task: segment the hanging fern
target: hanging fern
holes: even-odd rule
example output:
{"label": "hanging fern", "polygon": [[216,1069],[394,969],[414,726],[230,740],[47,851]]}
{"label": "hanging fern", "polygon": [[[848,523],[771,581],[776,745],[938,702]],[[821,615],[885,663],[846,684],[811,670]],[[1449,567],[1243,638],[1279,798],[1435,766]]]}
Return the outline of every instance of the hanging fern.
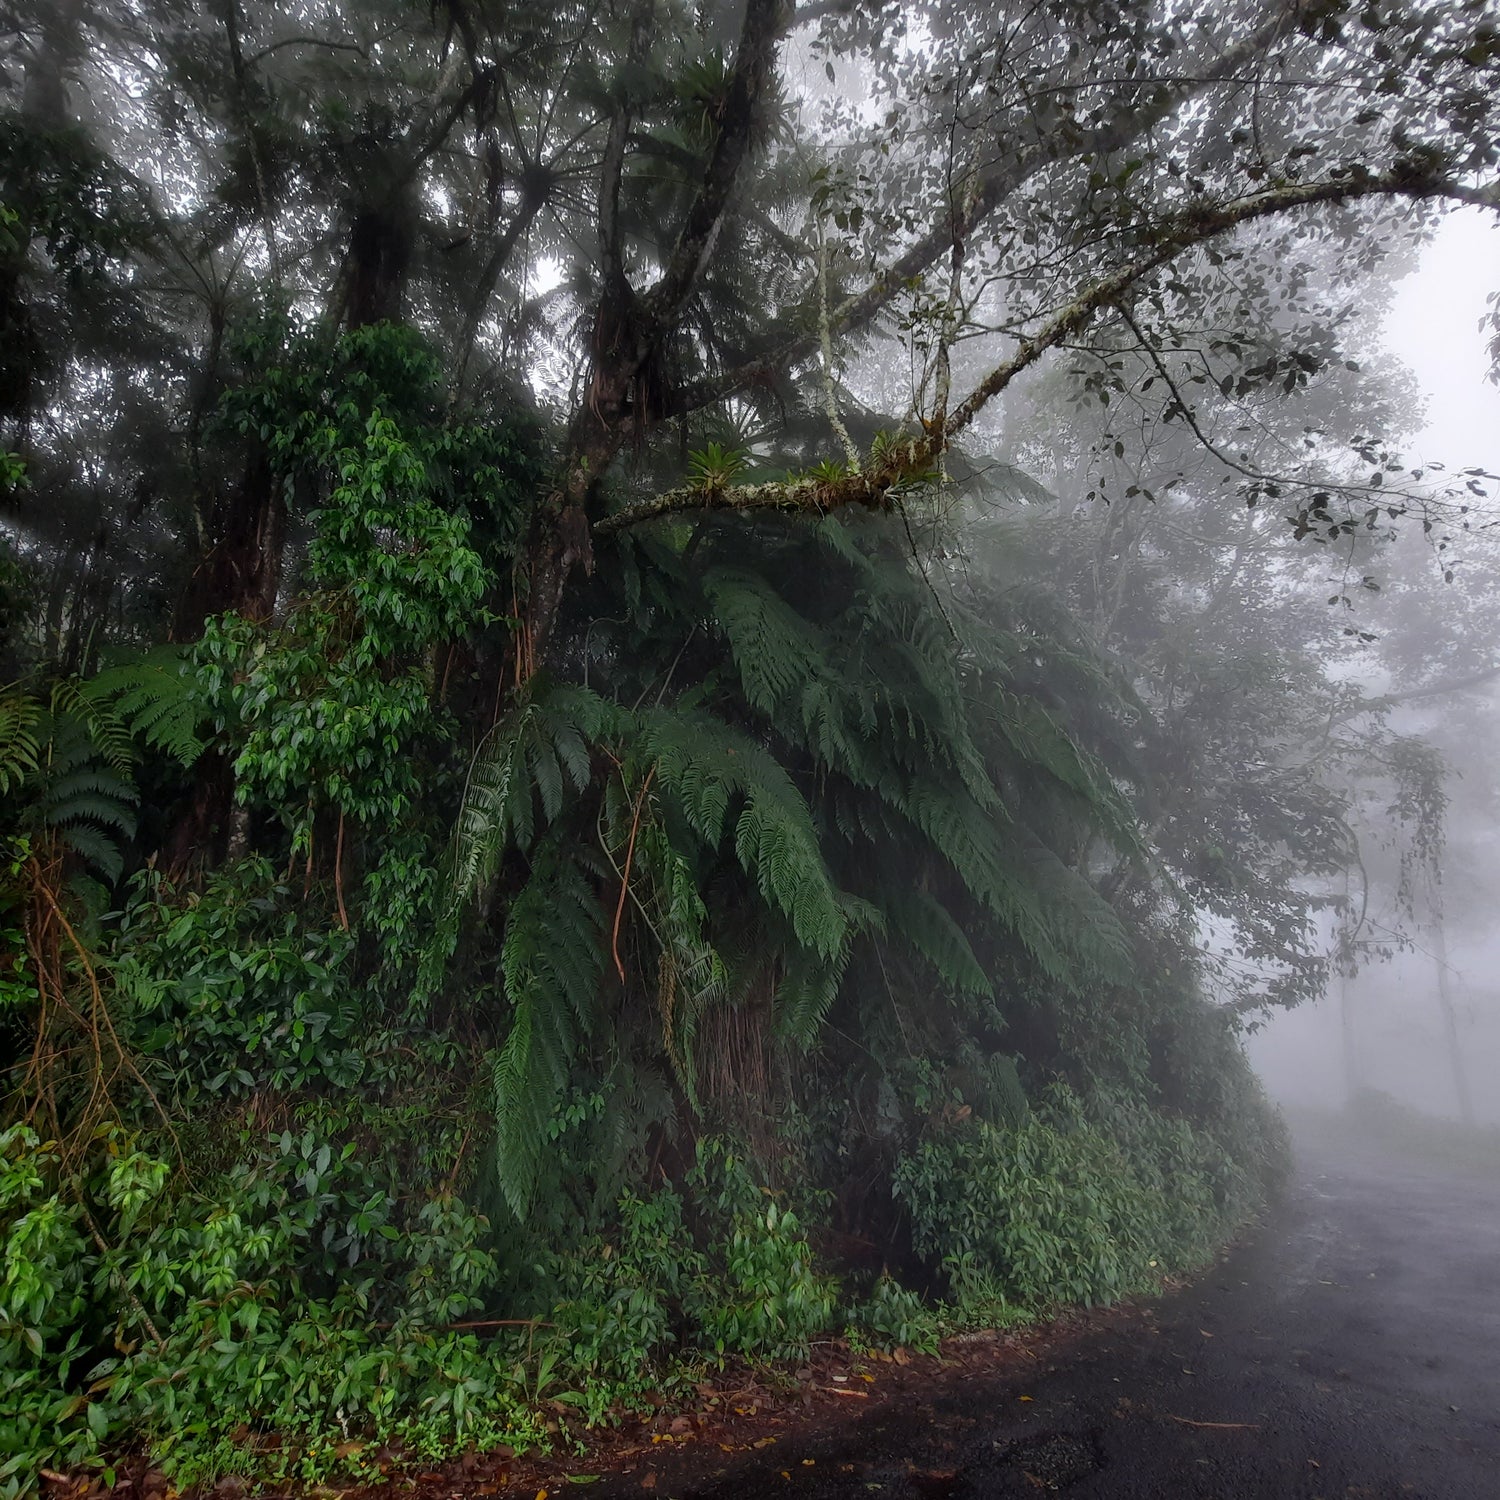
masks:
{"label": "hanging fern", "polygon": [[494,1061],[493,1082],[496,1123],[496,1156],[499,1185],[508,1205],[519,1219],[526,1217],[553,1113],[566,1084],[578,1045],[596,1029],[604,956],[604,915],[587,877],[556,843],[540,849],[528,882],[509,904],[500,964],[510,1013],[508,1031]]}
{"label": "hanging fern", "polygon": [[656,767],[662,791],[674,797],[695,833],[712,848],[723,840],[731,807],[741,807],[734,825],[733,849],[743,869],[753,877],[764,901],[788,919],[798,942],[831,960],[841,951],[850,933],[847,911],[831,879],[806,802],[780,764],[751,739],[702,711],[650,709],[637,716],[636,754]]}
{"label": "hanging fern", "polygon": [[942,984],[959,994],[987,996],[992,993],[992,983],[975,955],[967,935],[945,906],[928,892],[915,888],[893,887],[883,894],[882,902],[893,935],[897,935],[925,961]]}
{"label": "hanging fern", "polygon": [[800,688],[832,664],[828,637],[783,600],[764,578],[745,569],[714,568],[705,575],[701,586],[727,639],[749,703],[773,719],[790,702],[795,702]]}
{"label": "hanging fern", "polygon": [[725,962],[708,937],[710,914],[689,859],[674,846],[659,819],[639,830],[635,850],[637,878],[632,891],[658,946],[656,998],[662,1044],[675,1077],[690,1104],[697,1106],[697,1079],[693,1045],[700,1018],[708,1008],[726,999],[728,974]]}
{"label": "hanging fern", "polygon": [[612,706],[586,689],[540,685],[487,733],[471,763],[455,831],[453,862],[453,889],[466,897],[490,884],[507,845],[527,849],[538,831],[537,802],[541,804],[542,826],[552,823],[561,809],[567,784],[581,792],[591,779],[591,747],[614,717]]}

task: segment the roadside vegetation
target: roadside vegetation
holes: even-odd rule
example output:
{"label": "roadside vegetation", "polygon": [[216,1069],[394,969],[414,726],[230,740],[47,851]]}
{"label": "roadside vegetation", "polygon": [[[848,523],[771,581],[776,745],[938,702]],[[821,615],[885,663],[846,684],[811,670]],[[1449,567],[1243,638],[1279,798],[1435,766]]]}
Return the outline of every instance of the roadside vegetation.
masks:
{"label": "roadside vegetation", "polygon": [[[1321,992],[1369,800],[1389,807],[1403,881],[1431,874],[1442,847],[1442,767],[1391,711],[1472,665],[1388,660],[1369,616],[1389,575],[1393,610],[1425,608],[1479,478],[1413,473],[1400,457],[1400,375],[1363,369],[1364,310],[1437,201],[1484,201],[1498,47],[1476,8],[1411,9],[1373,114],[1369,56],[1388,36],[1336,6],[1228,7],[1188,36],[1167,9],[1054,6],[994,12],[988,73],[948,8],[727,6],[68,2],[4,7],[0,134],[0,1500],[146,1456],[180,1489],[220,1478],[340,1483],[495,1447],[558,1447],[731,1361],[802,1362],[818,1339],[888,1350],[1144,1291],[1203,1264],[1259,1210],[1285,1166],[1285,1142],[1239,1047],[1247,1023]],[[878,138],[834,96],[793,97],[778,61],[794,47],[892,108]],[[1264,115],[1242,83],[1287,73],[1319,101]],[[1081,71],[1112,82],[1099,107],[1054,106]],[[1435,550],[1416,562],[1394,542],[1401,519]]]}

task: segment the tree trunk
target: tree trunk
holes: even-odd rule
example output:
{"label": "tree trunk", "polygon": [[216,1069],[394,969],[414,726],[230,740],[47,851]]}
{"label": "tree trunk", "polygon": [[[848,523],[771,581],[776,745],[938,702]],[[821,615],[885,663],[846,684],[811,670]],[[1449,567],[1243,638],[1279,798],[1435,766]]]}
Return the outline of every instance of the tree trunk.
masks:
{"label": "tree trunk", "polygon": [[286,535],[287,514],[282,487],[263,452],[256,451],[249,457],[241,486],[214,504],[213,541],[191,577],[174,623],[173,639],[188,642],[199,638],[209,617],[230,611],[261,622],[271,617],[279,588]]}
{"label": "tree trunk", "polygon": [[1455,1098],[1461,1123],[1472,1128],[1474,1122],[1473,1105],[1461,1047],[1455,1008],[1451,991],[1451,977],[1444,919],[1440,909],[1434,912],[1434,947],[1438,997],[1443,1019],[1453,1079]]}
{"label": "tree trunk", "polygon": [[1340,1016],[1346,1103],[1351,1105],[1364,1086],[1356,1034],[1354,1029],[1352,1000],[1353,976],[1347,963],[1340,966]]}
{"label": "tree trunk", "polygon": [[398,322],[402,318],[405,286],[415,238],[415,214],[403,188],[388,203],[362,206],[355,214],[351,225],[345,270],[344,322],[353,330],[378,322]]}
{"label": "tree trunk", "polygon": [[[188,642],[200,639],[209,617],[232,612],[260,622],[271,619],[280,583],[286,534],[287,512],[281,484],[263,453],[256,451],[248,458],[243,482],[230,496],[221,496],[214,508],[217,537],[194,571],[181,602],[172,632],[174,640]],[[201,756],[195,768],[192,793],[176,814],[162,854],[165,868],[174,876],[217,866],[226,856],[235,822],[234,779],[229,757],[215,749]]]}

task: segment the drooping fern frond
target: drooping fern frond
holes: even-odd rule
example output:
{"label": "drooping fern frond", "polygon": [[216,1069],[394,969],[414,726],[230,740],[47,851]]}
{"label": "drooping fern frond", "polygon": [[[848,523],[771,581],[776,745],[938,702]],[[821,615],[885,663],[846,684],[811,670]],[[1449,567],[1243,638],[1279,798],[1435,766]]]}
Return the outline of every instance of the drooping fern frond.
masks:
{"label": "drooping fern frond", "polygon": [[709,714],[695,710],[651,709],[638,714],[638,754],[657,768],[658,784],[676,801],[694,832],[711,848],[722,843],[731,806],[741,806],[734,827],[734,851],[744,871],[754,879],[764,901],[787,918],[799,943],[832,960],[842,949],[849,935],[849,916],[827,868],[808,805],[785,770],[762,746]]}
{"label": "drooping fern frond", "polygon": [[64,679],[54,684],[51,697],[51,716],[55,725],[76,724],[84,731],[95,755],[120,776],[128,775],[135,761],[135,747],[128,726],[107,702],[93,698],[84,684],[72,679]]}
{"label": "drooping fern frond", "polygon": [[958,994],[989,996],[993,991],[991,981],[975,955],[967,935],[945,906],[928,892],[914,887],[893,886],[881,897],[891,933],[901,939],[922,958],[944,985]]}
{"label": "drooping fern frond", "polygon": [[41,747],[36,731],[42,707],[32,695],[18,689],[11,689],[0,696],[0,796],[9,792],[37,770]]}
{"label": "drooping fern frond", "polygon": [[961,792],[927,782],[901,790],[887,789],[893,806],[912,821],[946,859],[974,896],[1018,938],[1045,974],[1060,983],[1078,984],[1086,978],[1120,978],[1125,966],[1126,941],[1118,917],[1090,885],[1022,829],[1001,829],[990,815]]}
{"label": "drooping fern frond", "polygon": [[557,1101],[565,1087],[577,1046],[594,1031],[604,960],[604,914],[585,874],[556,845],[540,848],[527,883],[509,905],[500,963],[511,1013],[508,1033],[495,1058],[493,1071],[497,1172],[502,1193],[516,1217],[524,1220],[535,1188],[538,1166]]}
{"label": "drooping fern frond", "polygon": [[123,845],[134,835],[139,795],[129,773],[128,754],[123,769],[118,766],[120,747],[116,743],[107,755],[99,746],[100,716],[91,712],[82,716],[70,712],[76,693],[54,694],[53,705],[38,721],[38,737],[42,747],[36,772],[29,779],[30,802],[24,820],[36,834],[52,834],[106,880],[117,879],[124,866]]}
{"label": "drooping fern frond", "polygon": [[184,766],[191,766],[203,752],[205,743],[199,729],[203,722],[202,698],[184,650],[166,645],[152,650],[134,659],[104,669],[80,687],[82,696],[97,712],[106,709],[131,738],[162,752]]}
{"label": "drooping fern frond", "polygon": [[658,944],[657,971],[657,1005],[662,1041],[672,1072],[690,1104],[697,1106],[697,1085],[693,1043],[700,1017],[712,1005],[723,1001],[726,994],[726,964],[707,936],[709,913],[695,873],[687,858],[675,847],[658,819],[639,830],[635,848],[636,880],[634,894]]}
{"label": "drooping fern frond", "polygon": [[[799,1051],[810,1052],[820,1039],[825,1018],[836,1000],[849,962],[850,946],[846,944],[837,953],[827,955],[804,948],[792,948],[787,954],[786,968],[775,994],[774,1007],[775,1027],[780,1038]],[[841,898],[851,933],[882,926],[882,916],[871,904],[842,892]]]}
{"label": "drooping fern frond", "polygon": [[567,784],[582,792],[592,776],[591,745],[600,738],[615,712],[612,704],[583,688],[538,686],[524,702],[501,718],[485,736],[472,761],[454,829],[450,905],[455,914],[470,897],[492,884],[506,847],[528,848],[537,833],[536,803],[540,799],[543,824],[552,823],[561,809]]}
{"label": "drooping fern frond", "polygon": [[[830,621],[816,623],[791,605],[768,579],[743,567],[716,566],[705,571],[701,583],[716,626],[728,644],[746,700],[785,737],[802,746],[827,768],[870,788],[895,764],[912,770],[950,767],[977,800],[998,809],[999,801],[972,734],[961,661],[929,595],[901,564],[862,557],[858,569],[846,567],[846,552],[836,552],[827,567],[855,575],[844,583],[845,605]],[[825,521],[818,536],[839,534]]]}
{"label": "drooping fern frond", "polygon": [[789,701],[795,701],[803,685],[831,663],[829,643],[821,631],[786,603],[761,575],[744,569],[716,568],[705,574],[702,586],[729,643],[749,703],[771,717]]}

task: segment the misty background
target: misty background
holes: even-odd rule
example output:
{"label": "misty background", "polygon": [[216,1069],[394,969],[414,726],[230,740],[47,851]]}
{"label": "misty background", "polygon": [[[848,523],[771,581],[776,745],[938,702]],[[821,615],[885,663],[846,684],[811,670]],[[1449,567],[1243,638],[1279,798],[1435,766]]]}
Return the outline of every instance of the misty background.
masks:
{"label": "misty background", "polygon": [[[1373,1089],[1426,1113],[1457,1118],[1469,1109],[1476,1124],[1500,1124],[1500,934],[1494,921],[1496,889],[1500,889],[1500,808],[1495,784],[1496,712],[1500,705],[1500,679],[1410,707],[1403,726],[1435,741],[1449,768],[1448,838],[1463,860],[1445,881],[1446,955],[1429,924],[1405,935],[1386,955],[1371,953],[1353,977],[1333,977],[1324,997],[1294,1009],[1272,1012],[1247,1038],[1247,1051],[1274,1098],[1294,1111],[1337,1109],[1346,1103],[1352,1086]],[[1398,282],[1383,324],[1384,348],[1411,371],[1425,397],[1421,430],[1409,447],[1414,459],[1500,472],[1500,390],[1493,381],[1481,321],[1500,281],[1500,232],[1483,215],[1463,211],[1446,218],[1411,273]],[[1371,923],[1395,936],[1391,912],[1375,911]]]}

